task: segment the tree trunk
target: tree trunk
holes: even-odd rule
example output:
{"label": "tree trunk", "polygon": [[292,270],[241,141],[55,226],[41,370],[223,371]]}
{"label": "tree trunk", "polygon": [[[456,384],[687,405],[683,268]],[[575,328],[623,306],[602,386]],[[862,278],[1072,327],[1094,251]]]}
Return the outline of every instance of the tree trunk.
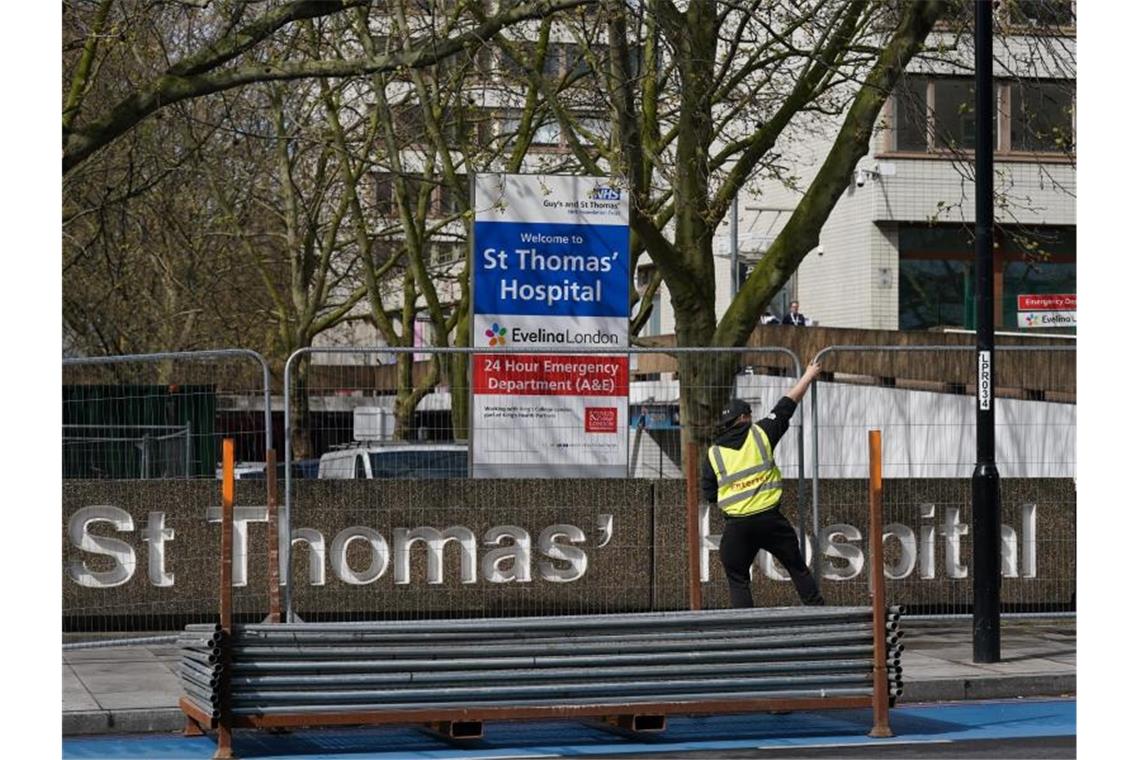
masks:
{"label": "tree trunk", "polygon": [[307,357],[303,357],[296,363],[292,377],[293,383],[290,400],[290,409],[292,460],[295,461],[311,457],[314,450],[311,434],[309,387],[309,361]]}

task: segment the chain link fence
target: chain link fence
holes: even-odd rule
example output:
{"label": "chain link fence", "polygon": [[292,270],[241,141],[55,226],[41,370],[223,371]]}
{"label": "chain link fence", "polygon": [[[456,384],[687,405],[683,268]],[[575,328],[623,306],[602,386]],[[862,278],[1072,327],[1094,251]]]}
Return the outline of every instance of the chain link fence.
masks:
{"label": "chain link fence", "polygon": [[[217,615],[219,590],[221,441],[232,438],[240,459],[239,516],[255,520],[266,504],[264,454],[273,444],[269,373],[264,358],[250,350],[210,351],[63,360],[62,492],[63,496],[63,630],[66,643],[89,644],[176,631],[186,623],[212,620]],[[237,611],[257,620],[265,614],[265,568],[250,568],[247,549],[239,543],[235,553],[235,567],[247,570],[235,595]]]}

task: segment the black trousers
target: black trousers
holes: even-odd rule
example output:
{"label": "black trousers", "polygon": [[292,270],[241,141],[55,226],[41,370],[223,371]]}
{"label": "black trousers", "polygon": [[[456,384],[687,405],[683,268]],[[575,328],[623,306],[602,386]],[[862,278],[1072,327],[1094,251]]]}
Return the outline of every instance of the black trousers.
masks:
{"label": "black trousers", "polygon": [[794,529],[778,507],[743,517],[725,517],[725,526],[721,539],[719,553],[727,577],[732,607],[754,607],[751,591],[750,569],[759,550],[766,550],[780,562],[788,573],[803,604],[808,605],[823,605],[824,601],[817,584],[802,556]]}

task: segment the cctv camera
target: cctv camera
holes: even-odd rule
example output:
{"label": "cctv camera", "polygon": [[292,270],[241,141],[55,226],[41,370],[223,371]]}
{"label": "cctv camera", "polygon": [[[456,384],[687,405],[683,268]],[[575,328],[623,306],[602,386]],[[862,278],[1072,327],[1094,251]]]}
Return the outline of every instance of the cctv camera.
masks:
{"label": "cctv camera", "polygon": [[855,173],[855,183],[857,187],[863,187],[866,182],[866,175],[864,171],[860,170]]}

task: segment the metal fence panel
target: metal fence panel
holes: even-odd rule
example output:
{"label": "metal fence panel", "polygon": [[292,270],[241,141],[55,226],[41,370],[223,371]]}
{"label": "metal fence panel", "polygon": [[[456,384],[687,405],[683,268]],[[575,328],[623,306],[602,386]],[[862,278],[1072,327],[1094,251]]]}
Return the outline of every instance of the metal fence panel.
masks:
{"label": "metal fence panel", "polygon": [[[242,475],[261,475],[262,480],[240,480],[237,491],[244,505],[265,505],[264,459],[273,439],[267,365],[256,352],[240,350],[213,351],[63,360],[63,629],[68,642],[104,641],[177,630],[187,622],[210,620],[217,612],[221,516],[213,513],[220,500],[218,476],[222,438],[233,438],[242,461]],[[258,618],[265,614],[265,574],[259,566],[236,595],[239,613]],[[248,556],[238,547],[237,565],[248,566]]]}
{"label": "metal fence panel", "polygon": [[[185,622],[211,620],[217,610],[219,441],[234,438],[238,453],[235,610],[239,619],[258,620],[266,614],[272,548],[280,554],[285,600],[304,619],[410,618],[603,613],[687,608],[690,601],[679,359],[714,360],[714,349],[542,350],[546,352],[628,356],[629,404],[623,412],[627,478],[470,478],[468,369],[476,348],[306,349],[289,359],[281,394],[271,398],[268,367],[258,354],[242,350],[64,361],[64,628],[70,639],[127,638],[173,630]],[[924,614],[966,614],[970,604],[970,477],[973,467],[972,355],[968,348],[876,347],[825,350],[823,375],[775,452],[785,482],[784,512],[799,528],[829,604],[863,604],[866,597],[867,429],[883,430],[887,577],[892,601]],[[1074,377],[1071,347],[997,351],[998,466],[1003,478],[1003,603],[1005,612],[1069,611],[1075,603]],[[730,350],[735,374],[698,391],[713,399],[744,398],[760,416],[784,394],[799,374],[799,361],[787,349]],[[698,560],[704,608],[729,605],[717,549],[723,522],[717,509],[702,505],[697,523]],[[754,595],[759,605],[795,605],[799,601],[779,564],[762,552],[754,568]],[[270,447],[282,452],[283,510],[276,535],[270,535],[263,461]],[[540,416],[517,418],[519,451],[525,451],[528,427],[545,424]],[[356,414],[368,432],[364,443],[353,438]],[[587,440],[585,430],[566,431],[568,443]],[[273,439],[273,409],[283,424]]]}
{"label": "metal fence panel", "polygon": [[[818,354],[827,375],[810,391],[811,441],[808,457],[813,483],[813,515],[821,548],[812,565],[824,579],[859,576],[865,559],[859,546],[867,526],[848,518],[867,498],[867,430],[882,430],[888,591],[893,602],[907,604],[914,614],[968,614],[972,608],[971,553],[971,477],[976,460],[975,438],[974,355],[971,347],[894,346],[845,346],[826,349]],[[1074,612],[1076,583],[1075,404],[1075,348],[1070,346],[996,347],[996,462],[1002,481],[1002,608],[1006,613]],[[900,378],[894,368],[903,363],[924,368],[922,379]]]}
{"label": "metal fence panel", "polygon": [[[673,486],[683,474],[677,354],[713,355],[712,350],[674,349],[495,351],[504,360],[529,354],[627,356],[630,364],[629,407],[619,416],[627,421],[625,479],[472,478],[465,459],[467,440],[455,440],[467,427],[445,372],[454,356],[467,363],[482,352],[475,349],[308,349],[293,355],[287,365],[287,479],[281,538],[291,536],[289,557],[282,558],[282,573],[291,576],[287,601],[303,619],[343,620],[364,617],[416,617],[603,613],[685,608],[688,604],[684,489]],[[735,395],[766,411],[794,381],[799,362],[785,349],[741,349],[728,352],[737,355],[737,373],[722,387],[703,389],[721,400]],[[788,482],[801,478],[802,432],[798,418],[777,456]],[[520,402],[507,409],[515,420],[520,457],[536,428],[553,423]],[[589,429],[565,429],[562,437],[571,448],[589,442]],[[364,444],[353,440],[354,417],[382,440]],[[414,382],[439,379],[444,382],[421,394],[411,392]],[[316,470],[317,480],[302,475]]]}

